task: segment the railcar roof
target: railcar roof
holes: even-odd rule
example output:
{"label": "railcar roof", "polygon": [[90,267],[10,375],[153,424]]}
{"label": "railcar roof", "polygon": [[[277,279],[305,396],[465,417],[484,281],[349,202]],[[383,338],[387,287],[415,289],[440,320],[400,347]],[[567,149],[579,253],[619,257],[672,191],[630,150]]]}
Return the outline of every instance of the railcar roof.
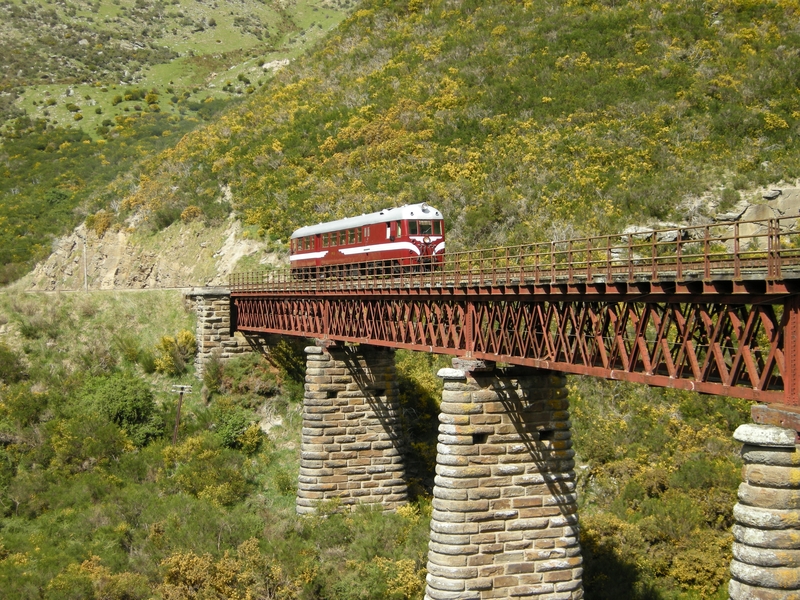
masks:
{"label": "railcar roof", "polygon": [[417,203],[394,208],[389,208],[376,212],[303,227],[295,231],[289,238],[292,239],[367,225],[400,220],[415,219],[443,219],[441,212],[425,203]]}

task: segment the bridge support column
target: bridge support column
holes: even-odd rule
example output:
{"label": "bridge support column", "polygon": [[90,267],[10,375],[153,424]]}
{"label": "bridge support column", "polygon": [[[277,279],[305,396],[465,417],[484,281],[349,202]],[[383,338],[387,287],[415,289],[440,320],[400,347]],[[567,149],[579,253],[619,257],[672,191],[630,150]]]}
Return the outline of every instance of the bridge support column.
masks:
{"label": "bridge support column", "polygon": [[582,556],[579,548],[574,468],[565,377],[554,372],[516,367],[485,372],[443,369],[438,373],[444,380],[429,551],[426,600],[532,597],[567,599],[582,598]]}
{"label": "bridge support column", "polygon": [[301,462],[296,509],[299,514],[313,513],[318,502],[338,498],[344,506],[351,507],[357,504],[380,505],[386,509],[395,509],[407,501],[407,488],[400,444],[398,399],[393,350],[362,345],[357,347],[310,346],[305,349],[307,362],[301,450]]}
{"label": "bridge support column", "polygon": [[742,456],[744,461],[743,474],[744,482],[740,485],[738,493],[739,502],[734,507],[732,578],[729,584],[729,597],[733,600],[774,600],[800,597],[800,446],[796,445],[796,430],[761,424],[748,424],[739,427],[734,434],[735,439],[743,443]]}
{"label": "bridge support column", "polygon": [[240,354],[253,351],[246,339],[240,334],[234,335],[231,331],[231,310],[230,291],[226,288],[214,287],[216,288],[192,288],[184,293],[185,300],[192,305],[197,315],[197,326],[196,337],[198,350],[195,359],[196,376],[201,378],[207,364],[215,354],[221,360],[227,360]]}

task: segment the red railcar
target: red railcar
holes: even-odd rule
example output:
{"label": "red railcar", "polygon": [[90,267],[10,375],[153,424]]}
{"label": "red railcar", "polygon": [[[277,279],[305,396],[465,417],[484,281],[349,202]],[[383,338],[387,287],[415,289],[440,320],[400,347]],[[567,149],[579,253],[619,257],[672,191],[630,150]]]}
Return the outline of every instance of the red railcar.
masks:
{"label": "red railcar", "polygon": [[309,277],[353,276],[397,273],[403,270],[429,270],[439,267],[444,261],[445,239],[444,222],[440,211],[424,203],[419,203],[301,228],[295,231],[290,237],[291,253],[290,258],[292,271],[296,276]]}

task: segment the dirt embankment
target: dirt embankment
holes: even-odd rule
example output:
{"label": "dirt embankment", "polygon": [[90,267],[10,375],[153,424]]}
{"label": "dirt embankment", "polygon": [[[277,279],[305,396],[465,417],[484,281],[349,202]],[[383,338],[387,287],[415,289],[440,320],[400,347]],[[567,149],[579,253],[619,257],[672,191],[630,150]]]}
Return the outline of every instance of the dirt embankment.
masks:
{"label": "dirt embankment", "polygon": [[231,218],[219,227],[207,227],[198,222],[186,223],[178,222],[156,234],[146,235],[132,233],[124,230],[107,232],[101,238],[82,224],[70,234],[56,241],[51,255],[37,266],[22,282],[27,289],[46,291],[80,289],[86,286],[90,289],[163,288],[226,285],[228,275],[236,270],[246,270],[278,265],[286,259],[278,253],[269,250],[264,242],[247,237],[239,221]]}

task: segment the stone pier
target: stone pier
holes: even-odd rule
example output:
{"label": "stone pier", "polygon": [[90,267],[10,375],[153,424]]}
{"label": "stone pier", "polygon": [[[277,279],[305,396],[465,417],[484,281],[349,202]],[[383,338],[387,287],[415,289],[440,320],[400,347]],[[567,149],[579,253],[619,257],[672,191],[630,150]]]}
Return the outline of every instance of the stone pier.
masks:
{"label": "stone pier", "polygon": [[733,551],[729,597],[733,600],[779,600],[800,599],[800,446],[796,445],[796,430],[762,424],[747,424],[739,427],[734,434],[735,439],[743,443],[742,453],[744,482],[739,487],[738,496],[739,502],[734,506]]}
{"label": "stone pier", "polygon": [[196,337],[198,350],[195,360],[196,375],[201,378],[205,365],[215,354],[223,361],[243,353],[252,351],[251,347],[245,338],[240,334],[232,335],[231,330],[231,307],[230,292],[227,288],[217,287],[192,288],[184,293],[184,297],[193,307],[197,315],[197,326]]}
{"label": "stone pier", "polygon": [[440,370],[439,374],[444,380],[429,551],[426,600],[463,600],[529,597],[567,600],[582,598],[582,556],[579,548],[574,466],[565,376],[549,371],[517,367],[503,370],[469,371],[456,368]]}
{"label": "stone pier", "polygon": [[325,346],[310,346],[305,349],[307,362],[303,417],[300,472],[296,507],[299,514],[312,513],[319,502],[338,498],[343,507],[352,509],[356,504],[379,505],[391,511],[407,501],[407,486],[404,476],[398,405],[398,397],[393,350],[364,345],[351,347],[331,345]]}

